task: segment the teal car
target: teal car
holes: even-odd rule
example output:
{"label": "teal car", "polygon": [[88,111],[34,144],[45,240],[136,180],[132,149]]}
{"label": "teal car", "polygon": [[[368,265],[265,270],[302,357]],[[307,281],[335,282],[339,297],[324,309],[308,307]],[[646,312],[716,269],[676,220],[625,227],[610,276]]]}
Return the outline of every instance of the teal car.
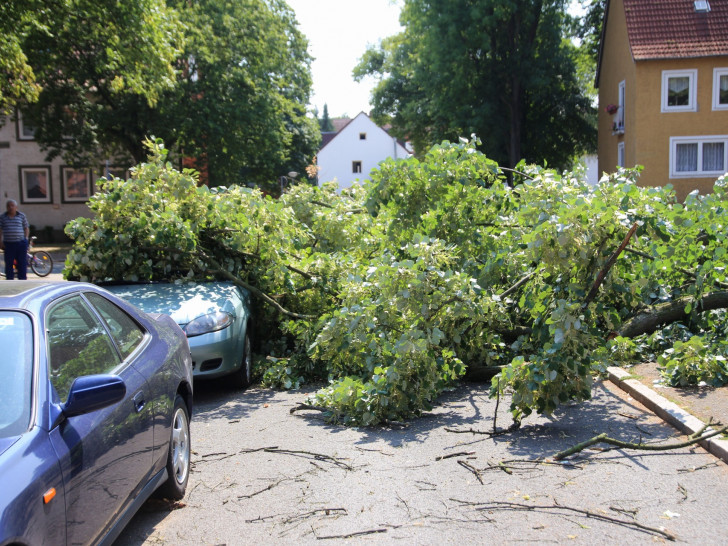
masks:
{"label": "teal car", "polygon": [[195,379],[209,379],[228,376],[236,387],[245,388],[250,384],[251,378],[252,355],[250,335],[251,319],[249,293],[233,284],[225,282],[193,283],[154,283],[142,284],[110,284],[103,287],[146,313],[161,313],[169,315],[182,329],[188,339],[192,357],[193,374]]}

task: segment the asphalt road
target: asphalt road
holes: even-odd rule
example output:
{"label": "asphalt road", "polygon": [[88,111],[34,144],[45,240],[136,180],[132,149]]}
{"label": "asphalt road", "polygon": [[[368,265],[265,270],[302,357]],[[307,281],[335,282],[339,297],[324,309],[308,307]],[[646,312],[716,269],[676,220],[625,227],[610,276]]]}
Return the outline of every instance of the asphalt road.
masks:
{"label": "asphalt road", "polygon": [[[685,439],[612,385],[597,385],[592,401],[562,409],[552,418],[529,416],[518,431],[495,437],[467,431],[492,431],[496,402],[489,399],[483,385],[466,384],[445,396],[433,411],[403,427],[355,429],[326,425],[316,411],[289,412],[305,399],[305,392],[278,392],[254,387],[243,393],[225,388],[224,383],[197,383],[192,427],[193,467],[186,498],[177,505],[149,500],[116,542],[117,546],[173,544],[241,545],[272,542],[286,544],[340,543],[463,544],[558,543],[591,544],[650,544],[674,537],[682,543],[723,544],[728,540],[728,466],[698,447],[653,452],[610,449],[602,446],[582,452],[562,464],[547,464],[551,455],[603,432],[622,440],[656,443]],[[510,424],[506,401],[500,401],[498,427]]]}
{"label": "asphalt road", "polygon": [[[245,392],[227,389],[224,382],[197,383],[192,427],[193,470],[185,500],[175,505],[155,500],[148,501],[123,532],[116,545],[241,545],[272,541],[283,544],[333,543],[502,544],[518,543],[643,544],[668,541],[671,536],[684,543],[717,544],[728,543],[728,466],[698,447],[652,452],[596,448],[579,453],[564,464],[543,464],[556,452],[604,432],[617,439],[650,443],[671,442],[686,439],[609,383],[596,387],[592,401],[562,409],[552,418],[528,417],[519,431],[495,437],[467,431],[492,431],[496,402],[488,399],[485,386],[466,384],[444,397],[431,413],[400,428],[349,429],[325,424],[316,412],[289,412],[305,399],[306,391],[284,393],[254,387]],[[64,254],[52,253],[56,264],[48,280],[62,280]],[[498,427],[510,425],[506,401],[500,401]]]}

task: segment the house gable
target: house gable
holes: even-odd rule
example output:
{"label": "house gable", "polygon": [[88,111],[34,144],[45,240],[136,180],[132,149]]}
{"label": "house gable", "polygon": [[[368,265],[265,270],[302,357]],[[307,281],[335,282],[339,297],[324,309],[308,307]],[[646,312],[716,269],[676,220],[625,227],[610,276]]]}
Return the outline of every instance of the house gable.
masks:
{"label": "house gable", "polygon": [[388,158],[405,158],[409,156],[409,152],[399,142],[371,120],[368,115],[362,112],[343,126],[344,127],[330,138],[325,139],[322,147],[317,154],[317,160],[319,168],[319,182],[323,183],[335,180],[341,188],[349,187],[357,181],[367,179],[371,171],[382,161]]}

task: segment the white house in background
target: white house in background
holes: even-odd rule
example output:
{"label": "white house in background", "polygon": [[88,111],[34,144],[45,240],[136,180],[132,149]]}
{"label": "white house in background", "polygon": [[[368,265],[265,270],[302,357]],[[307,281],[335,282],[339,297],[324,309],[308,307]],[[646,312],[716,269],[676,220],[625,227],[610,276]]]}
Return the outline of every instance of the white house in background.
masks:
{"label": "white house in background", "polygon": [[334,134],[323,134],[322,146],[317,155],[317,163],[320,168],[318,178],[319,184],[336,180],[340,189],[351,187],[356,181],[368,179],[371,171],[382,161],[388,158],[402,159],[408,158],[411,154],[400,142],[374,123],[363,111],[350,121]]}
{"label": "white house in background", "polygon": [[580,160],[584,165],[586,170],[586,174],[587,182],[591,185],[595,185],[599,182],[600,176],[598,168],[598,154],[587,154],[582,156]]}

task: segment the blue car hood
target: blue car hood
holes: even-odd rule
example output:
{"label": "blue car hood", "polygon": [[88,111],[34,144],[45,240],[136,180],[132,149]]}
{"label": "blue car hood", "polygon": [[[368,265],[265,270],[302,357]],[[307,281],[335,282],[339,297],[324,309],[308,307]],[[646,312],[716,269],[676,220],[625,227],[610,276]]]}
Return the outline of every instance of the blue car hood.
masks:
{"label": "blue car hood", "polygon": [[122,298],[147,313],[160,313],[170,315],[177,324],[184,325],[203,315],[219,311],[235,314],[235,305],[241,298],[240,291],[233,283],[215,282],[209,283],[189,283],[183,284],[161,283],[104,286],[105,289]]}
{"label": "blue car hood", "polygon": [[10,436],[12,437],[0,438],[0,456],[18,440],[21,436]]}

